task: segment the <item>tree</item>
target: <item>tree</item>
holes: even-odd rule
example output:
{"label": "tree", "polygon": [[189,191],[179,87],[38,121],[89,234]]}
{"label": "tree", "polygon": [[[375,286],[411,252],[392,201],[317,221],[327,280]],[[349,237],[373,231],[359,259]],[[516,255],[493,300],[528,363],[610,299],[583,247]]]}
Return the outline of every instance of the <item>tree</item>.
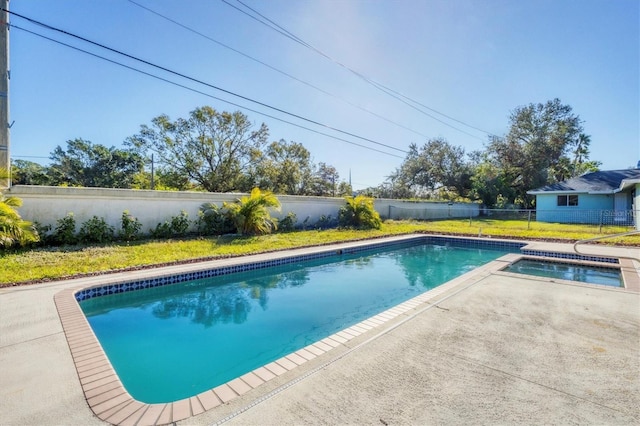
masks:
{"label": "tree", "polygon": [[166,191],[189,191],[198,189],[197,185],[186,176],[171,168],[155,165],[154,169],[153,184],[153,189],[151,183],[152,179],[152,175],[150,171],[144,170],[134,176],[131,189],[152,189]]}
{"label": "tree", "polygon": [[115,188],[131,188],[136,174],[143,170],[144,160],[139,154],[129,150],[121,150],[113,147],[109,148],[99,144],[95,145],[88,141],[79,138],[67,141],[67,147],[66,152],[58,145],[49,158],[53,161],[48,170],[51,184],[56,185],[66,184],[73,186]]}
{"label": "tree", "polygon": [[254,184],[259,187],[279,194],[304,195],[310,191],[312,184],[312,174],[313,166],[310,159],[310,153],[301,143],[281,141],[271,143],[256,164],[255,168],[252,172]]}
{"label": "tree", "polygon": [[[571,173],[567,168],[568,162],[562,159],[573,149],[579,146],[580,140],[579,136],[583,130],[579,116],[573,113],[571,106],[562,104],[558,98],[542,104],[538,103],[516,108],[510,116],[510,128],[508,134],[503,138],[494,137],[488,147],[488,151],[504,175],[504,180],[510,183],[515,195],[512,201],[527,209],[533,205],[534,197],[528,195],[527,191],[556,181],[557,177],[564,177]],[[580,155],[584,155],[583,148]]]}
{"label": "tree", "polygon": [[348,182],[342,181],[341,181],[338,186],[337,191],[337,195],[343,197],[348,196],[352,196],[353,194],[353,190],[352,186]]}
{"label": "tree", "polygon": [[280,203],[275,195],[269,191],[262,191],[256,187],[251,192],[250,196],[246,196],[239,199],[234,203],[223,203],[223,208],[227,210],[236,226],[238,232],[244,235],[257,235],[269,233],[277,228],[277,223],[270,215],[268,208],[280,209]]}
{"label": "tree", "polygon": [[461,197],[466,197],[471,187],[471,175],[469,166],[465,161],[465,152],[463,148],[451,145],[442,138],[428,140],[420,149],[416,144],[411,144],[406,158],[399,168],[391,175],[390,179],[394,186],[403,186],[410,189],[411,193],[423,197],[438,194],[447,197],[449,192]]}
{"label": "tree", "polygon": [[408,188],[397,184],[399,183],[390,176],[388,176],[386,181],[375,187],[368,187],[359,191],[358,190],[358,195],[362,195],[374,198],[386,198],[390,199],[401,198],[411,198],[414,194],[411,193]]}
{"label": "tree", "polygon": [[50,185],[50,179],[48,175],[48,168],[32,161],[20,160],[14,160],[11,165],[12,181],[13,185]]}
{"label": "tree", "polygon": [[499,167],[486,152],[481,151],[477,151],[470,154],[471,174],[471,184],[470,199],[479,200],[488,208],[503,208],[507,206],[500,204],[504,200],[513,199],[515,196],[509,182],[505,182],[505,176]]}
{"label": "tree", "polygon": [[322,196],[335,196],[337,187],[339,183],[339,174],[336,169],[336,168],[321,161],[313,174],[313,179],[311,191],[311,195]]}
{"label": "tree", "polygon": [[174,171],[187,177],[207,191],[214,192],[227,192],[237,190],[248,190],[252,185],[247,178],[250,165],[260,158],[262,148],[268,138],[268,128],[264,123],[256,130],[252,130],[253,126],[246,115],[238,111],[232,113],[215,111],[212,107],[204,106],[191,111],[187,119],[180,118],[173,121],[165,114],[152,119],[152,128],[142,124],[140,133],[129,138],[126,143],[146,153],[155,153],[157,160]]}
{"label": "tree", "polygon": [[590,161],[588,160],[590,152],[589,148],[591,141],[591,137],[583,133],[580,133],[576,145],[573,151],[573,159],[571,173],[571,177],[580,176],[587,173],[598,171],[601,164],[599,161]]}
{"label": "tree", "polygon": [[571,151],[560,157],[557,164],[550,168],[550,172],[555,181],[562,181],[573,177],[580,176],[586,173],[598,171],[601,162],[595,161],[588,161],[590,151],[589,148],[591,140],[590,136],[583,133],[579,134],[574,147]]}

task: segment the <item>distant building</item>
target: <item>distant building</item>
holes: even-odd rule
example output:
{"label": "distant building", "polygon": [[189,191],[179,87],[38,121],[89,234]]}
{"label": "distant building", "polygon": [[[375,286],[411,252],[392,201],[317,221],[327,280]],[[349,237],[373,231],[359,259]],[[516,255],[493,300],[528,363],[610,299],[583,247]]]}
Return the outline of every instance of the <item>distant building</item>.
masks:
{"label": "distant building", "polygon": [[635,225],[636,229],[640,230],[640,168],[635,169],[602,171],[594,172],[526,192],[536,196],[537,221],[563,223],[582,223]]}

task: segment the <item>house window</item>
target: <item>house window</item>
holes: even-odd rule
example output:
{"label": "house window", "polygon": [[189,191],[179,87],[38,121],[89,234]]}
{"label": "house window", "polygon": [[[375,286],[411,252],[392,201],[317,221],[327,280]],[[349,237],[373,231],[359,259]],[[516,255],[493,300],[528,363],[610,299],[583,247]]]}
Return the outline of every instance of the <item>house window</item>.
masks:
{"label": "house window", "polygon": [[557,198],[557,206],[578,206],[578,195],[558,195]]}

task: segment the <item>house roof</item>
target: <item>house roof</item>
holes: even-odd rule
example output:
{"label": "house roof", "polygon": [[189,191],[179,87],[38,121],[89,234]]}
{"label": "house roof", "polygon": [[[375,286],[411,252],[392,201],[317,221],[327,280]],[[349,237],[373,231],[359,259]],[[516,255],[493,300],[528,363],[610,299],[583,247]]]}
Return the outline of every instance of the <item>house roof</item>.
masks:
{"label": "house roof", "polygon": [[623,170],[600,171],[589,173],[557,183],[532,190],[526,193],[531,194],[558,193],[570,192],[589,193],[598,193],[609,194],[621,191],[629,181],[636,181],[640,180],[640,169],[627,169]]}

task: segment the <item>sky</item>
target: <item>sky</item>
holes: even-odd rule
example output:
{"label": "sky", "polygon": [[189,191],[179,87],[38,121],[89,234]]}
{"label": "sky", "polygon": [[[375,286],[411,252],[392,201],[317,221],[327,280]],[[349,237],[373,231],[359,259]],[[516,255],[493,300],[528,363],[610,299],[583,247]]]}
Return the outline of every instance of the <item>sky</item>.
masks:
{"label": "sky", "polygon": [[[592,137],[590,159],[600,161],[602,170],[625,169],[636,165],[640,158],[640,1],[626,0],[242,0],[10,0],[11,11],[206,83],[200,84],[43,27],[16,16],[10,16],[10,86],[11,158],[47,164],[54,149],[77,137],[109,147],[123,148],[123,142],[161,114],[183,119],[195,108],[208,105],[220,111],[243,111],[257,127],[263,122],[269,127],[270,139],[300,142],[310,151],[313,162],[331,164],[356,190],[381,184],[402,162],[411,143],[421,145],[432,138],[443,138],[468,152],[484,149],[491,135],[503,136],[508,132],[510,114],[518,107],[558,98],[583,120],[584,132]],[[26,32],[31,31],[194,90],[186,89]],[[298,38],[298,43],[248,15],[256,12]],[[380,89],[380,85],[392,90],[392,96]]]}

